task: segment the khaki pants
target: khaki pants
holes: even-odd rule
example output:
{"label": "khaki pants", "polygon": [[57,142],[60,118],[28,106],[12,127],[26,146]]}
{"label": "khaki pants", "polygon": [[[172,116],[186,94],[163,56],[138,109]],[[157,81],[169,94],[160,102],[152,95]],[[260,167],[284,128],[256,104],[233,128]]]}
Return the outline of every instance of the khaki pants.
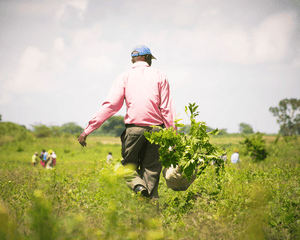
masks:
{"label": "khaki pants", "polygon": [[141,185],[145,187],[148,191],[150,198],[158,199],[158,187],[160,175],[162,168],[161,162],[159,160],[159,152],[158,154],[159,145],[152,144],[147,140],[143,134],[146,131],[150,132],[154,131],[155,132],[159,131],[159,128],[143,127],[131,125],[126,127],[126,130],[121,134],[122,148],[122,158],[123,156],[122,164],[125,165],[131,164],[136,166],[136,171],[134,175],[131,179],[126,179],[126,182],[129,188],[133,190],[136,185]]}

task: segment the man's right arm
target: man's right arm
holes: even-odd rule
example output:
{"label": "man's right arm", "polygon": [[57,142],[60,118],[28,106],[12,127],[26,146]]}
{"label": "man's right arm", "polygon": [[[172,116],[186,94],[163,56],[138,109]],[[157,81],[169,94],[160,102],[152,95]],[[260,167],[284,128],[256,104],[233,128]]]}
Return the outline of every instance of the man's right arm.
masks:
{"label": "man's right arm", "polygon": [[83,146],[86,146],[86,139],[89,134],[97,129],[109,118],[119,111],[123,105],[125,92],[124,90],[124,86],[123,75],[120,75],[116,80],[108,96],[102,105],[100,109],[96,112],[91,120],[90,120],[88,125],[78,138],[79,143]]}

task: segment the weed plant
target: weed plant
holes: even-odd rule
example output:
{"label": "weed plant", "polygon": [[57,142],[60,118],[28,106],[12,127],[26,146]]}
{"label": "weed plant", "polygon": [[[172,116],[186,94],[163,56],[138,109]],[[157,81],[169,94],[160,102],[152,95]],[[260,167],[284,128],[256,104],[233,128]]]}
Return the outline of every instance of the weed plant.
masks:
{"label": "weed plant", "polygon": [[[176,192],[168,188],[162,176],[159,185],[160,198],[158,202],[153,202],[131,192],[126,185],[122,175],[115,174],[114,167],[121,160],[121,146],[118,138],[89,137],[86,149],[79,145],[75,136],[67,135],[59,138],[31,139],[9,141],[8,137],[0,148],[0,239],[41,239],[46,240],[59,239],[300,239],[300,159],[299,138],[295,137],[288,138],[274,137],[270,140],[265,136],[268,155],[264,161],[254,162],[249,157],[241,155],[241,163],[232,165],[229,159],[225,165],[225,169],[217,182],[213,165],[206,168],[205,173],[199,176],[187,191]],[[35,151],[40,152],[43,148],[55,150],[57,157],[57,166],[51,170],[39,166],[31,166],[31,157]],[[228,159],[233,148],[240,147],[239,140],[228,138],[217,139],[215,144],[228,144]],[[107,152],[112,152],[114,159],[112,164],[108,165],[106,159]]]}

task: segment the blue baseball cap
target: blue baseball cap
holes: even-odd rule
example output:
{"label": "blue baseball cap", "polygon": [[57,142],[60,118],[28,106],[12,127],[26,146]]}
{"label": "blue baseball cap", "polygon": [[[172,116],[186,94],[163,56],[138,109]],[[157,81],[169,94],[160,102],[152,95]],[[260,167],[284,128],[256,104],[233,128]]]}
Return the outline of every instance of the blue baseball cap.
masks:
{"label": "blue baseball cap", "polygon": [[156,61],[156,58],[152,55],[151,51],[147,46],[143,45],[139,45],[137,46],[133,49],[133,50],[131,54],[131,57],[134,57],[146,55],[151,55],[153,60],[154,58]]}

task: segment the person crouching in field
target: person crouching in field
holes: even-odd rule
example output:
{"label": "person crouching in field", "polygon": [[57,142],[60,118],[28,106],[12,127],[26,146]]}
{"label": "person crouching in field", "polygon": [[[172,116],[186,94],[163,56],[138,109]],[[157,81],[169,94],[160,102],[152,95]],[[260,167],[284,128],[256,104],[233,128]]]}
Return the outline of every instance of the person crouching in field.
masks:
{"label": "person crouching in field", "polygon": [[42,167],[45,167],[45,160],[47,156],[47,154],[46,150],[43,149],[39,156],[40,160],[41,158],[40,163]]}
{"label": "person crouching in field", "polygon": [[46,164],[46,168],[48,169],[52,169],[53,167],[53,157],[52,153],[53,155],[53,150],[49,150],[48,153],[45,164]]}
{"label": "person crouching in field", "polygon": [[53,151],[51,155],[52,157],[52,166],[55,166],[56,164],[56,159],[57,157],[54,151]]}
{"label": "person crouching in field", "polygon": [[35,166],[36,166],[36,164],[38,160],[38,152],[34,152],[36,153],[32,156],[32,165]]}
{"label": "person crouching in field", "polygon": [[239,149],[236,148],[235,147],[234,152],[231,156],[231,162],[235,164],[240,162],[239,155]]}

